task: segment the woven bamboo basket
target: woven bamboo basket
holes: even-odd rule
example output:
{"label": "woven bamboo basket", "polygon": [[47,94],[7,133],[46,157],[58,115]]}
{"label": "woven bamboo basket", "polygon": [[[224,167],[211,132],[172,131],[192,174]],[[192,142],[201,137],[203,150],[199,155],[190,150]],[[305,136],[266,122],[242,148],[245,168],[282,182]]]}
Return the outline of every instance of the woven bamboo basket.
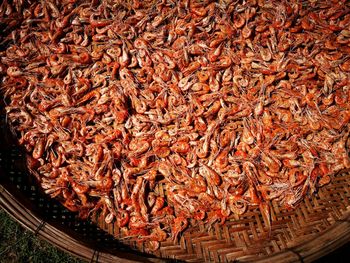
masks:
{"label": "woven bamboo basket", "polygon": [[310,262],[327,254],[350,241],[350,173],[347,171],[334,175],[330,184],[320,189],[316,195],[309,196],[294,210],[287,210],[280,207],[276,202],[271,204],[272,227],[268,227],[257,207],[252,207],[242,216],[233,215],[223,224],[217,224],[208,231],[202,225],[186,230],[177,243],[168,240],[162,243],[160,249],[152,255],[144,253],[145,249],[142,243],[132,242],[122,242],[117,238],[121,236],[120,229],[115,225],[107,225],[97,216],[88,221],[80,221],[75,214],[70,212],[57,202],[50,199],[40,191],[33,177],[29,175],[25,165],[24,153],[18,146],[7,128],[2,105],[0,105],[0,205],[23,226],[59,248],[76,256],[94,262],[163,262],[170,260],[195,262]]}
{"label": "woven bamboo basket", "polygon": [[[350,241],[350,171],[344,171],[333,176],[330,184],[320,189],[317,194],[308,197],[294,210],[288,210],[279,206],[278,203],[271,203],[271,228],[264,220],[257,207],[250,207],[243,216],[232,215],[224,224],[216,224],[208,231],[203,224],[187,229],[176,243],[170,240],[163,241],[159,250],[151,254],[145,253],[146,249],[142,243],[136,242],[129,242],[123,238],[121,229],[115,224],[106,225],[103,219],[96,215],[89,221],[83,221],[78,219],[76,214],[70,212],[56,201],[49,198],[40,189],[34,179],[26,169],[24,152],[17,144],[7,127],[2,102],[0,99],[0,206],[22,225],[43,239],[48,241],[59,248],[80,258],[93,262],[165,262],[169,261],[204,262],[311,262],[331,252]],[[159,194],[164,195],[163,191],[159,188]],[[348,150],[350,147],[350,140],[348,140]]]}

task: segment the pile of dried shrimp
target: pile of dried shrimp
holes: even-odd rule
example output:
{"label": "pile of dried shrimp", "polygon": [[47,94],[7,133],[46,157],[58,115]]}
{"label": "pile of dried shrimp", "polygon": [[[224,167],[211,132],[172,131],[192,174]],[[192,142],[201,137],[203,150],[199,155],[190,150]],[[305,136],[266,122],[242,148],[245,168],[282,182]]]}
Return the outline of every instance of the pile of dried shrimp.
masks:
{"label": "pile of dried shrimp", "polygon": [[330,175],[350,167],[348,143],[350,126],[350,1],[266,1],[262,0],[212,1],[149,1],[13,0],[3,0],[0,9],[0,27],[3,33],[1,37],[0,66],[1,86],[8,122],[28,154],[28,167],[37,178],[45,192],[85,218],[96,212],[101,212],[107,223],[117,222],[125,236],[152,243],[152,248],[157,249],[160,242],[170,237],[175,240],[187,227],[203,222],[209,227],[216,222],[224,222],[231,214],[242,215],[250,205],[259,207],[265,219],[269,221],[269,202],[274,199],[284,207],[293,208],[309,193],[330,182]]}

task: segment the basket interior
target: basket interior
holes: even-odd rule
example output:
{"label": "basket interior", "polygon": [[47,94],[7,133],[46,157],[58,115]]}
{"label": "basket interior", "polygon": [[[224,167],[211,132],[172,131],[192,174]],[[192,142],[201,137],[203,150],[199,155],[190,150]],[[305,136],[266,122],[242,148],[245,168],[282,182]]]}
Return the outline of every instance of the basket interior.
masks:
{"label": "basket interior", "polygon": [[[328,253],[345,242],[350,240],[348,236],[345,240],[340,240],[349,228],[350,192],[350,175],[347,171],[333,176],[331,184],[320,189],[316,195],[307,196],[295,210],[290,210],[283,208],[275,201],[271,205],[272,226],[270,230],[257,207],[252,207],[244,214],[240,216],[236,215],[231,216],[224,224],[217,223],[209,231],[202,225],[188,229],[182,236],[176,245],[170,239],[162,243],[160,250],[155,252],[158,257],[169,258],[174,258],[191,262],[199,261],[228,262],[243,262],[247,261],[252,262],[263,261],[280,254],[286,254],[288,258],[280,258],[281,262],[296,262],[313,260]],[[95,220],[99,226],[106,231],[120,237],[120,230],[117,225],[106,225],[101,217]],[[343,222],[348,222],[340,228],[339,236],[334,236],[327,232]],[[144,249],[142,244],[130,243],[130,245],[142,251]],[[330,243],[340,243],[331,250],[326,250]],[[308,252],[312,254],[310,260],[303,260]]]}

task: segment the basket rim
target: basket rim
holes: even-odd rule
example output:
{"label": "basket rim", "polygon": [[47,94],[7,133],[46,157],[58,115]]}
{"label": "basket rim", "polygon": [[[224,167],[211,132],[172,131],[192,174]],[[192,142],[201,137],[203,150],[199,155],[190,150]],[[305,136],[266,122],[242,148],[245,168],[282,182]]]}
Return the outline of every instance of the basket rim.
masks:
{"label": "basket rim", "polygon": [[[36,215],[29,209],[0,182],[0,206],[16,221],[28,230],[36,234],[40,238],[47,241],[59,249],[79,258],[93,262],[150,262],[158,263],[167,261],[166,259],[152,258],[145,257],[126,252],[120,252],[119,256],[95,249],[89,245],[80,240],[70,236],[66,233],[48,222],[46,222]],[[335,221],[328,229],[324,231],[318,236],[308,241],[280,252],[258,259],[254,258],[254,262],[264,263],[278,261],[282,260],[286,262],[311,262],[335,250],[350,241],[350,211],[346,211],[340,219]],[[241,262],[253,262],[248,256],[238,260]],[[70,249],[72,245],[74,249]]]}
{"label": "basket rim", "polygon": [[33,233],[40,238],[48,242],[63,251],[81,259],[91,262],[107,262],[105,263],[114,262],[128,262],[132,263],[139,262],[153,262],[155,263],[166,262],[167,260],[156,258],[149,258],[131,253],[127,252],[118,252],[118,255],[112,254],[93,248],[85,242],[69,235],[49,222],[45,221],[39,216],[34,213],[18,198],[9,191],[1,181],[0,183],[0,207],[23,227]]}
{"label": "basket rim", "polygon": [[[321,232],[321,234],[303,243],[272,255],[263,257],[259,260],[254,260],[254,262],[264,263],[275,262],[280,262],[283,258],[284,262],[312,262],[332,252],[346,244],[350,241],[350,211],[346,211],[340,219],[335,221],[329,228]],[[241,259],[240,258],[240,262],[249,262],[249,260],[246,261]],[[288,261],[286,259],[291,259]]]}

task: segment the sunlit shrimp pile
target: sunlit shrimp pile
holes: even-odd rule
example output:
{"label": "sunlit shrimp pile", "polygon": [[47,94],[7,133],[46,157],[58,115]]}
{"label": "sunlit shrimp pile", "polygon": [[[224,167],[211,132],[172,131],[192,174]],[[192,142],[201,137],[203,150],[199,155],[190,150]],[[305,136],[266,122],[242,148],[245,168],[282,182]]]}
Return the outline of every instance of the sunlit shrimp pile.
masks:
{"label": "sunlit shrimp pile", "polygon": [[81,1],[77,0],[55,1],[3,1],[0,8],[0,26],[3,32],[0,71],[2,77],[1,88],[6,104],[6,112],[9,124],[28,153],[28,167],[36,176],[45,192],[85,218],[99,211],[107,223],[117,223],[126,237],[153,242],[153,249],[158,249],[160,241],[170,238],[174,240],[188,227],[202,222],[208,227],[217,222],[224,222],[231,215],[243,215],[249,206],[259,207],[265,220],[269,220],[269,202],[275,200],[283,207],[293,208],[309,193],[330,182],[330,175],[350,167],[348,143],[350,126],[350,1],[317,1],[171,1]]}

